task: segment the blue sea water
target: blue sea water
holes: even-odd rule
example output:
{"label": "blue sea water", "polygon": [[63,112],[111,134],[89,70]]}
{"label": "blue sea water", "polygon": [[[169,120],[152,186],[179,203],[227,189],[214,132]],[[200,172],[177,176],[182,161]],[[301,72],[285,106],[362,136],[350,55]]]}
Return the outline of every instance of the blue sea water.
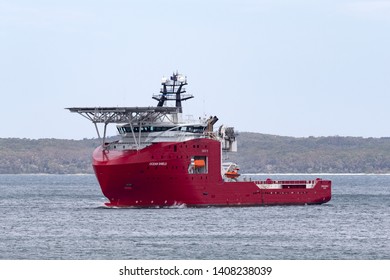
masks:
{"label": "blue sea water", "polygon": [[[333,181],[333,196],[330,202],[322,205],[225,208],[192,208],[180,207],[157,209],[110,209],[103,206],[106,200],[102,195],[94,175],[0,175],[0,259],[7,259],[152,259],[280,259],[284,260],[321,259],[376,259],[390,259],[390,175],[320,175]],[[276,179],[315,178],[319,175],[268,175],[258,176],[258,180],[268,177]]]}

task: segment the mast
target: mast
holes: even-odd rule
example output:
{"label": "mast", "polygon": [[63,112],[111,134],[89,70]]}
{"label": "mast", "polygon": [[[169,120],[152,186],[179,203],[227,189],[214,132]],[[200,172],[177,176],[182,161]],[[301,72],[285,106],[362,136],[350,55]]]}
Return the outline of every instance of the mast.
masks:
{"label": "mast", "polygon": [[193,98],[193,94],[185,94],[186,92],[184,86],[188,85],[187,81],[187,77],[183,75],[176,72],[169,78],[163,77],[161,82],[162,86],[159,94],[153,95],[152,98],[158,101],[157,107],[163,107],[167,101],[175,101],[175,107],[178,108],[178,113],[182,113],[182,101],[184,101]]}

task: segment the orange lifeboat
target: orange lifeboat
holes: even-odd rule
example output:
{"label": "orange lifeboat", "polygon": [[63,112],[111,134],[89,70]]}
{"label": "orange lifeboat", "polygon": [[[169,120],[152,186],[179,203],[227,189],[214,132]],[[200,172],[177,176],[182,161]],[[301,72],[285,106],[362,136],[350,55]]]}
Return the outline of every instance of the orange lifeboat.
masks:
{"label": "orange lifeboat", "polygon": [[241,175],[238,172],[239,168],[235,168],[234,170],[226,172],[225,175],[227,178],[234,179],[238,178]]}
{"label": "orange lifeboat", "polygon": [[201,159],[197,159],[199,160],[194,160],[194,164],[195,168],[200,168],[205,167],[205,161]]}

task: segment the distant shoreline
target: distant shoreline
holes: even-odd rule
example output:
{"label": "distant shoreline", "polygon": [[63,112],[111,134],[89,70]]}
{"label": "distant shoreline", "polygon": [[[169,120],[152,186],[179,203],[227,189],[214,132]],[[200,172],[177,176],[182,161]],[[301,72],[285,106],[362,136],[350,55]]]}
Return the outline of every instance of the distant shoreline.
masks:
{"label": "distant shoreline", "polygon": [[[313,137],[301,138],[245,132],[240,132],[237,137],[238,143],[238,153],[223,154],[223,160],[235,162],[239,165],[241,173],[249,176],[275,174],[298,174],[318,174],[322,176],[333,174],[390,174],[390,137],[374,138],[332,136],[326,137]],[[101,144],[101,140],[95,138],[79,140],[53,139],[40,139],[36,140],[15,138],[0,138],[0,174],[93,174],[92,161],[92,152]]]}
{"label": "distant shoreline", "polygon": [[321,176],[372,176],[390,176],[390,173],[244,173],[246,174],[241,174],[241,176],[265,176],[270,175],[271,176],[277,175],[296,176],[306,176],[304,175],[312,176],[316,175]]}
{"label": "distant shoreline", "polygon": [[[242,176],[240,178],[247,176],[390,176],[390,173],[245,173],[240,175]],[[73,174],[71,173],[67,174],[45,173],[2,173],[0,176],[56,176],[95,176],[95,174],[93,173],[77,173]]]}

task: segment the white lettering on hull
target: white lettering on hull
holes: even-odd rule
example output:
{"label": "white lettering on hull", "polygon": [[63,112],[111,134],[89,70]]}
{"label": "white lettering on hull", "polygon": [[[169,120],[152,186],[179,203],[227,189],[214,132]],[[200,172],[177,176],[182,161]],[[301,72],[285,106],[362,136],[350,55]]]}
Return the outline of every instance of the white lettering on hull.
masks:
{"label": "white lettering on hull", "polygon": [[166,166],[167,164],[167,162],[151,162],[150,161],[149,166]]}

